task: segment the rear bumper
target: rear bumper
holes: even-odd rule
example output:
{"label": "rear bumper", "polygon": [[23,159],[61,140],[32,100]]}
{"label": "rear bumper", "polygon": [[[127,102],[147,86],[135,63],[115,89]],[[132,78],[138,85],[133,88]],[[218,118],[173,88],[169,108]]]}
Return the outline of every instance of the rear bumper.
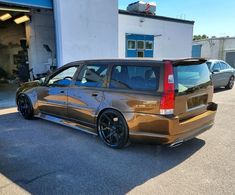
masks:
{"label": "rear bumper", "polygon": [[168,118],[163,116],[157,115],[144,114],[136,113],[128,113],[124,115],[127,121],[129,127],[129,131],[130,139],[134,139],[134,140],[154,143],[169,144],[186,141],[193,138],[209,129],[213,126],[217,108],[215,103],[213,109],[207,110],[206,112],[183,121],[180,121],[178,117]]}

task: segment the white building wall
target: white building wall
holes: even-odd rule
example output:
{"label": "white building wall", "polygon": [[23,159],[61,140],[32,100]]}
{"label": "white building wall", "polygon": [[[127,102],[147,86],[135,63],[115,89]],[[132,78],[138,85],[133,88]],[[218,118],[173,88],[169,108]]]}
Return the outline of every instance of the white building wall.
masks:
{"label": "white building wall", "polygon": [[193,45],[202,45],[201,50],[201,57],[209,59],[218,59],[225,60],[226,54],[226,52],[233,51],[235,51],[235,38],[228,38],[224,37],[226,38],[213,38],[199,41],[195,41],[194,40]]}
{"label": "white building wall", "polygon": [[55,35],[54,18],[53,11],[51,10],[47,10],[41,9],[40,12],[36,10],[32,10],[31,13],[31,22],[26,25],[26,35],[29,47],[28,50],[29,63],[29,67],[34,69],[33,70],[34,74],[38,74],[47,72],[49,70],[51,63],[52,58],[51,54],[47,52],[43,46],[43,44],[45,44],[49,46],[52,51],[53,57],[54,59],[55,57]]}
{"label": "white building wall", "polygon": [[118,0],[58,0],[54,0],[54,7],[56,26],[57,48],[57,56],[58,66],[61,66],[67,63],[72,61],[84,59],[99,58],[107,58],[118,57]]}
{"label": "white building wall", "polygon": [[193,24],[189,24],[160,20],[143,17],[134,16],[119,14],[119,57],[124,58],[126,55],[126,33],[139,34],[155,35],[154,42],[154,58],[182,58],[191,57],[192,47],[193,28]]}

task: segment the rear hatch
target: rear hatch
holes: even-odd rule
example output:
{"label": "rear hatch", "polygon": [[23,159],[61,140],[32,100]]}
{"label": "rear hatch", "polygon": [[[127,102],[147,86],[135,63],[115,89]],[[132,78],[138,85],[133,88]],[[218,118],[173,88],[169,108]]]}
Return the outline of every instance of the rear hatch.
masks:
{"label": "rear hatch", "polygon": [[179,117],[180,122],[188,119],[195,116],[203,113],[207,111],[208,103],[212,102],[213,90],[212,82],[210,78],[210,73],[207,65],[205,60],[201,59],[192,59],[188,60],[184,60],[172,62],[173,66],[175,94],[175,102],[174,115]]}

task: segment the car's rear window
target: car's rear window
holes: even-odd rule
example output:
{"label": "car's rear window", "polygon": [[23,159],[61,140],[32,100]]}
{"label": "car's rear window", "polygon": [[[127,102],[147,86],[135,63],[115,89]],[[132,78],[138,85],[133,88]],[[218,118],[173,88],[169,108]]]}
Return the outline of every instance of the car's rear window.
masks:
{"label": "car's rear window", "polygon": [[211,84],[210,75],[210,73],[208,67],[206,63],[202,63],[204,64],[183,65],[178,65],[174,67],[174,74],[175,84],[175,88],[178,93],[191,92],[192,92],[202,87],[205,87]]}
{"label": "car's rear window", "polygon": [[113,67],[112,72],[110,87],[110,88],[123,89],[127,89],[145,91],[154,91],[158,90],[159,86],[160,68],[161,67],[153,66],[143,66],[123,65],[118,65]]}

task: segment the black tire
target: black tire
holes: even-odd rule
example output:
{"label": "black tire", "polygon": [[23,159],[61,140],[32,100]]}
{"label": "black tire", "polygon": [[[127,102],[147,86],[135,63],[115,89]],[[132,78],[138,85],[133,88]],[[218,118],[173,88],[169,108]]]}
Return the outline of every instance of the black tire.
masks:
{"label": "black tire", "polygon": [[235,80],[234,76],[231,76],[228,83],[225,87],[227,89],[232,89],[234,85],[234,78]]}
{"label": "black tire", "polygon": [[18,109],[20,113],[23,117],[23,118],[28,119],[28,120],[33,118],[34,114],[33,108],[30,100],[27,95],[23,94],[21,94],[17,99],[17,103]]}
{"label": "black tire", "polygon": [[97,124],[98,132],[100,136],[104,143],[112,148],[119,149],[124,147],[127,145],[129,137],[129,132],[127,124],[125,119],[122,115],[122,114],[117,111],[112,109],[108,109],[101,113],[101,115],[99,116]]}

